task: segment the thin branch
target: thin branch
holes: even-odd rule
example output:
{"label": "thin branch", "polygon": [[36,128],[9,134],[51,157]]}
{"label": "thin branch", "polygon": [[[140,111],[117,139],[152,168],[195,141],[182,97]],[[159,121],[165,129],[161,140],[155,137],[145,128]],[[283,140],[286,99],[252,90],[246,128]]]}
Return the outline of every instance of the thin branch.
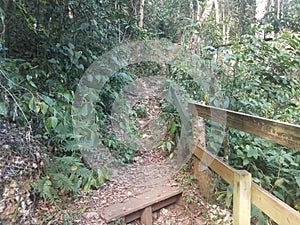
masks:
{"label": "thin branch", "polygon": [[[29,126],[30,126],[30,123],[27,118],[24,112],[18,102],[13,94],[4,86],[0,83],[1,88],[3,88],[12,98],[17,106],[20,110],[22,114],[24,117],[24,118]],[[1,73],[3,74],[2,70],[0,70]]]}

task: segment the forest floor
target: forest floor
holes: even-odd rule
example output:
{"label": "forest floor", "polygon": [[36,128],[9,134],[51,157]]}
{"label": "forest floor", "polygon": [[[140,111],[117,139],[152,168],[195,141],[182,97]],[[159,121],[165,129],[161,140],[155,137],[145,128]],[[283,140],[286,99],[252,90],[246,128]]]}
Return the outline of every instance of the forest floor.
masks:
{"label": "forest floor", "polygon": [[[162,185],[173,187],[177,187],[182,192],[182,196],[177,203],[161,209],[153,213],[153,224],[161,225],[222,224],[232,224],[231,212],[214,204],[212,200],[205,199],[201,194],[198,183],[195,177],[192,173],[193,169],[190,162],[183,164],[179,167],[172,164],[170,159],[172,154],[166,150],[164,151],[156,145],[168,135],[166,125],[166,121],[161,120],[162,110],[162,104],[166,101],[165,97],[167,92],[162,79],[155,79],[154,77],[141,79],[135,82],[125,90],[123,92],[123,97],[128,103],[131,109],[134,109],[135,114],[129,116],[132,125],[139,134],[139,138],[136,155],[128,166],[112,168],[112,175],[99,189],[74,197],[64,197],[60,202],[52,203],[39,201],[35,209],[35,213],[29,224],[68,224],[91,225],[102,225],[106,224],[101,213],[106,207],[132,199],[148,191],[156,189]],[[120,128],[120,123],[111,123],[111,132],[113,132],[121,139],[125,139],[126,131]],[[142,224],[138,221],[134,221],[129,224],[136,225]],[[120,115],[120,112],[115,108],[114,112]],[[117,220],[114,224],[121,224]]]}

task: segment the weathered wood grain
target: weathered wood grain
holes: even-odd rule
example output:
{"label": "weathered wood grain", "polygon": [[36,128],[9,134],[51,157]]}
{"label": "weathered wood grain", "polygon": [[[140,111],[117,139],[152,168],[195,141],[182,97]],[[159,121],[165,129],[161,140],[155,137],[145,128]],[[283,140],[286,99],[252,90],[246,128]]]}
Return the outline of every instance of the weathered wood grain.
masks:
{"label": "weathered wood grain", "polygon": [[[248,204],[247,205],[246,209],[249,210],[248,205],[249,203],[242,198],[246,199],[251,198],[251,202],[277,223],[281,225],[296,225],[300,224],[300,213],[279,199],[274,196],[270,193],[253,182],[249,185],[246,185],[248,180],[246,177],[244,188],[245,188],[244,193],[237,198],[235,197],[236,193],[234,193],[234,201],[240,201],[240,203],[234,203],[239,204],[237,209],[234,210],[234,217],[239,217],[239,220],[241,215],[235,215],[235,214],[241,214],[241,210],[243,210],[244,204]],[[225,163],[212,154],[202,149],[198,146],[195,146],[194,150],[194,154],[199,160],[204,159],[203,164],[206,158],[208,162],[212,162],[208,166],[219,175],[228,183],[236,188],[241,188],[237,186],[237,181],[242,179],[240,175],[241,171],[236,170]],[[250,192],[248,197],[245,195],[248,191]],[[242,217],[246,218],[247,216],[242,213]],[[249,223],[243,222],[242,224],[247,224]],[[240,211],[236,213],[236,210]],[[249,220],[250,223],[250,217]]]}
{"label": "weathered wood grain", "polygon": [[141,221],[142,225],[152,225],[152,207],[150,206],[146,208],[145,208],[142,213],[141,217]]}
{"label": "weathered wood grain", "polygon": [[251,193],[252,199],[252,203],[255,205],[271,218],[278,224],[283,225],[299,225],[300,223],[300,213],[279,199],[274,196],[263,188],[252,182]]}
{"label": "weathered wood grain", "polygon": [[[153,212],[159,209],[167,206],[174,203],[178,200],[182,193],[176,188],[165,185],[161,185],[152,190],[130,199],[122,203],[111,205],[105,208],[100,212],[103,219],[108,223],[120,218],[125,217],[125,222],[128,223],[134,220],[139,218],[143,215],[144,209],[151,207]],[[148,216],[144,213],[144,217]]]}
{"label": "weathered wood grain", "polygon": [[198,146],[195,146],[193,153],[203,164],[209,167],[219,175],[228,183],[233,186],[234,182],[234,177],[235,169],[223,162],[210,152],[204,150]]}
{"label": "weathered wood grain", "polygon": [[218,108],[213,107],[204,105],[197,103],[189,103],[189,112],[191,113],[216,122],[226,126],[240,130],[260,137],[288,147],[296,150],[300,152],[300,126],[298,125],[277,121],[260,117]]}
{"label": "weathered wood grain", "polygon": [[248,172],[244,170],[240,171],[236,171],[234,174],[234,183],[233,204],[233,225],[250,225],[251,217],[251,186],[252,180],[251,173]]}

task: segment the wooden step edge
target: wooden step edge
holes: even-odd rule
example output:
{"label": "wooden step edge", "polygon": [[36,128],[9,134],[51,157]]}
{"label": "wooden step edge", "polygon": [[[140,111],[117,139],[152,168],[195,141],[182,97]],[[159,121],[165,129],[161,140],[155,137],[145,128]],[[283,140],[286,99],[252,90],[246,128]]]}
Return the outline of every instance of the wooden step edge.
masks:
{"label": "wooden step edge", "polygon": [[[180,199],[181,195],[181,193],[179,193],[179,194],[164,200],[154,204],[155,205],[149,206],[152,208],[152,212],[154,212],[158,210],[168,206],[174,204]],[[137,211],[125,216],[125,223],[129,223],[137,219],[141,218],[142,215],[144,211],[144,209],[140,209],[142,210]]]}
{"label": "wooden step edge", "polygon": [[126,223],[130,222],[136,219],[140,218],[145,208],[150,207],[150,205],[153,212],[158,210],[171,204],[173,204],[178,200],[181,195],[181,191],[176,188],[171,187],[167,186],[162,186],[155,189],[133,198],[129,199],[122,203],[118,203],[107,207],[103,209],[100,213],[102,218],[108,223],[112,222],[117,219],[125,218]]}

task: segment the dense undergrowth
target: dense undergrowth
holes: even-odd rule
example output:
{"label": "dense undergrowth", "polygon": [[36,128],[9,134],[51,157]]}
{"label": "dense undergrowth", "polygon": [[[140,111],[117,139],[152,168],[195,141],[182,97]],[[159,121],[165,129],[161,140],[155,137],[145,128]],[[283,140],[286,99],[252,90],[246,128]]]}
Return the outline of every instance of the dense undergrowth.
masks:
{"label": "dense undergrowth", "polygon": [[[208,56],[217,55],[219,59],[214,66],[217,72],[214,78],[216,82],[210,83],[211,87],[202,87],[196,82],[183,70],[174,67],[171,74],[180,84],[184,86],[193,98],[199,101],[203,101],[207,104],[249,114],[300,125],[300,78],[299,74],[300,56],[300,41],[299,36],[284,34],[272,42],[267,42],[247,35],[242,37],[242,41],[227,48],[216,49],[212,46],[206,46]],[[208,122],[207,133],[207,146],[209,150],[221,157],[236,169],[245,169],[252,173],[254,181],[293,207],[299,210],[300,184],[299,172],[300,168],[300,154],[295,150],[286,148],[246,133],[232,129],[221,128],[212,123]],[[232,187],[227,186],[220,181],[217,199],[225,199],[227,207],[231,206],[232,194]],[[264,218],[259,210],[254,207],[253,213],[260,218]],[[225,188],[225,193],[221,190]]]}
{"label": "dense undergrowth", "polygon": [[[99,187],[106,180],[107,172],[104,168],[93,172],[81,162],[80,148],[84,143],[77,143],[72,128],[72,104],[78,83],[86,68],[100,55],[125,40],[142,40],[158,37],[167,37],[174,40],[178,33],[179,21],[181,25],[185,25],[181,46],[186,47],[192,42],[187,31],[192,33],[195,28],[196,34],[204,40],[196,47],[201,50],[197,52],[213,69],[205,85],[197,83],[187,72],[189,68],[181,68],[147,62],[132,65],[115,74],[104,87],[97,104],[97,122],[102,143],[123,162],[128,163],[135,154],[135,150],[112,134],[108,132],[108,123],[111,118],[111,106],[117,97],[121,89],[134,80],[144,76],[161,75],[173,80],[185,89],[192,99],[205,102],[210,105],[300,125],[300,42],[299,35],[283,30],[270,42],[255,37],[255,28],[267,31],[271,27],[256,25],[243,34],[232,37],[230,45],[217,47],[223,40],[218,26],[210,22],[205,25],[206,29],[199,30],[194,24],[183,24],[183,20],[175,21],[165,13],[163,18],[170,23],[161,27],[161,21],[154,22],[148,17],[152,34],[136,26],[137,18],[129,11],[128,1],[104,1],[88,0],[84,5],[77,1],[63,1],[62,4],[56,1],[28,1],[24,4],[18,1],[6,1],[1,12],[1,21],[5,26],[5,35],[0,37],[0,117],[26,127],[33,137],[40,140],[47,148],[48,159],[43,176],[34,186],[37,192],[45,199],[56,200],[60,195],[73,194]],[[221,130],[223,138],[220,146],[210,136],[215,132],[208,132],[208,148],[237,169],[248,169],[256,182],[293,207],[300,211],[300,156],[298,152],[232,129]],[[172,135],[158,145],[163,149],[171,151],[176,143],[174,135],[179,133],[180,122],[174,109],[168,111],[165,104],[165,117],[171,120],[168,128]],[[220,182],[217,197],[225,199],[229,208],[233,189]],[[134,109],[136,113],[143,113],[141,109]],[[261,215],[257,209],[254,213]]]}

